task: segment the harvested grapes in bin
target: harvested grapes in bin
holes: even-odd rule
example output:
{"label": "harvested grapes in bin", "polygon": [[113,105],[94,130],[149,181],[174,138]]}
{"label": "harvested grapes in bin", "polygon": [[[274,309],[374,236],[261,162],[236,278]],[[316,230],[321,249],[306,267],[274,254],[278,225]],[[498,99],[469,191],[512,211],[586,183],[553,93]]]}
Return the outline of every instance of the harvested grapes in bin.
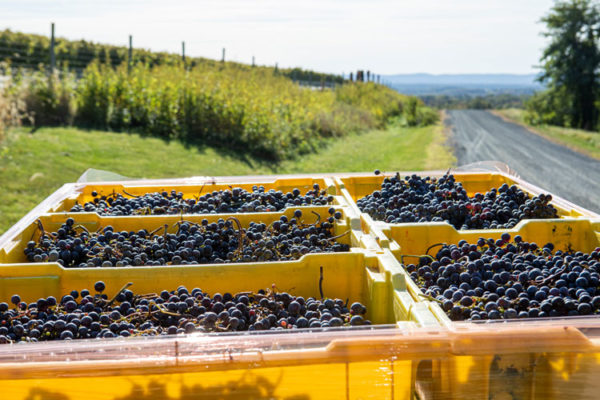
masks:
{"label": "harvested grapes in bin", "polygon": [[73,218],[68,218],[56,232],[46,232],[38,219],[39,240],[30,240],[24,250],[28,262],[57,262],[67,268],[185,265],[242,262],[254,262],[296,260],[308,253],[349,252],[349,245],[336,241],[349,232],[334,237],[333,230],[336,219],[342,218],[342,213],[331,208],[329,217],[322,221],[318,214],[310,215],[314,221],[304,221],[302,210],[295,210],[293,218],[289,219],[284,215],[270,225],[258,222],[251,222],[248,228],[243,228],[235,216],[210,223],[205,218],[199,223],[182,220],[173,226],[163,225],[151,231],[144,229],[135,232],[115,231],[112,226],[107,226],[91,233],[83,226],[77,224]]}
{"label": "harvested grapes in bin", "polygon": [[525,242],[521,236],[515,236],[511,242],[511,234],[505,233],[497,240],[480,238],[476,244],[470,244],[463,240],[456,245],[441,244],[430,247],[430,251],[438,247],[435,257],[429,255],[421,256],[406,255],[402,257],[403,261],[413,257],[418,258],[418,264],[406,264],[406,270],[423,291],[425,298],[438,303],[453,321],[468,320],[472,321],[494,319],[534,318],[596,315],[600,314],[600,247],[589,253],[578,251],[555,251],[552,242],[541,247],[533,242]]}
{"label": "harvested grapes in bin", "polygon": [[170,335],[177,334],[252,331],[279,331],[312,328],[329,328],[368,325],[372,324],[365,317],[367,310],[365,306],[357,302],[348,305],[348,300],[294,296],[285,292],[278,292],[275,285],[270,289],[253,292],[215,294],[211,296],[197,287],[190,291],[183,285],[172,291],[163,290],[159,293],[137,294],[128,288],[133,284],[126,284],[112,299],[103,293],[106,289],[106,283],[97,281],[92,291],[86,289],[79,291],[75,290],[58,300],[52,296],[41,298],[30,304],[21,301],[20,295],[12,295],[11,304],[0,302],[0,343],[28,342],[81,339]]}
{"label": "harvested grapes in bin", "polygon": [[407,176],[403,179],[397,173],[394,177],[385,177],[380,189],[357,201],[360,210],[370,215],[373,219],[390,223],[408,223],[447,222],[458,230],[481,229],[509,229],[515,226],[519,221],[527,219],[543,219],[558,218],[558,212],[551,203],[552,197],[549,193],[530,198],[528,194],[515,185],[504,184],[497,188],[493,188],[484,194],[478,192],[470,198],[461,183],[456,181],[452,174],[447,174],[440,178],[422,177],[415,175]]}
{"label": "harvested grapes in bin", "polygon": [[327,190],[322,190],[318,184],[314,184],[313,189],[308,191],[303,196],[298,188],[294,189],[290,192],[277,191],[273,189],[266,191],[264,186],[253,186],[251,192],[238,187],[203,193],[201,189],[198,194],[186,196],[181,192],[173,190],[147,193],[142,195],[133,195],[124,190],[107,194],[100,194],[96,191],[92,192],[93,200],[82,204],[75,204],[69,212],[94,212],[103,216],[199,214],[270,212],[280,211],[289,207],[306,206],[323,206],[332,204],[334,200],[333,196],[327,194]]}

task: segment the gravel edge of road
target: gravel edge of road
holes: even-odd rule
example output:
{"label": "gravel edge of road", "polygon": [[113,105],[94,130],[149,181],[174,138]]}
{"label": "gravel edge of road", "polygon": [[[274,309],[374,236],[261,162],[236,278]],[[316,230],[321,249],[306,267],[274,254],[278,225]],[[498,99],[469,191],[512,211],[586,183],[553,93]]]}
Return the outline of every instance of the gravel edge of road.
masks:
{"label": "gravel edge of road", "polygon": [[445,110],[441,110],[441,115],[440,120],[443,126],[443,132],[446,138],[445,144],[448,146],[454,158],[454,163],[453,167],[458,166],[458,158],[456,149],[457,147],[457,142],[454,135],[454,126],[451,122],[451,117],[447,109],[443,109]]}
{"label": "gravel edge of road", "polygon": [[[457,159],[455,151],[454,144],[451,140],[452,130],[448,125],[446,120],[448,117],[445,110],[439,110],[439,119],[434,130],[434,136],[426,151],[426,159],[424,167],[424,170],[434,170],[441,169],[443,163],[445,167],[453,168],[457,166]],[[439,155],[443,153],[443,161],[439,162]],[[435,152],[442,152],[439,154]]]}

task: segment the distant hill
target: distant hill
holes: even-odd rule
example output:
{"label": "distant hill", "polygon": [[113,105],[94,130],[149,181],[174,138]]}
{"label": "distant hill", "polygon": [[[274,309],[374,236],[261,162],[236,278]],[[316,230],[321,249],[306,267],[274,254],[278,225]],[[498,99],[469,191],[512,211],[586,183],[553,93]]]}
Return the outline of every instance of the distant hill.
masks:
{"label": "distant hill", "polygon": [[388,75],[384,76],[387,81],[398,84],[432,84],[455,85],[459,84],[482,85],[492,84],[493,85],[523,85],[528,86],[540,84],[534,81],[538,75],[532,74],[442,74],[438,75],[422,73],[404,74]]}
{"label": "distant hill", "polygon": [[437,75],[421,73],[415,74],[400,74],[381,76],[393,88],[403,93],[415,95],[445,95],[454,96],[461,95],[476,96],[505,93],[514,94],[530,94],[544,87],[534,79],[538,76],[534,74],[443,74]]}

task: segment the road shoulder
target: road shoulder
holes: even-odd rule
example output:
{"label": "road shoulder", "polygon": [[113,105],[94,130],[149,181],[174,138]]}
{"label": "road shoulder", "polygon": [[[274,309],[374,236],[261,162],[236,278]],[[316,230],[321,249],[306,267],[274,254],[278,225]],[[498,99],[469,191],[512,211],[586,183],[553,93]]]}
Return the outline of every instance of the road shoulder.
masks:
{"label": "road shoulder", "polygon": [[427,148],[425,166],[424,170],[432,170],[443,169],[457,165],[457,161],[452,140],[451,129],[446,120],[447,116],[443,109],[440,113],[440,118],[438,123],[433,129],[431,142]]}

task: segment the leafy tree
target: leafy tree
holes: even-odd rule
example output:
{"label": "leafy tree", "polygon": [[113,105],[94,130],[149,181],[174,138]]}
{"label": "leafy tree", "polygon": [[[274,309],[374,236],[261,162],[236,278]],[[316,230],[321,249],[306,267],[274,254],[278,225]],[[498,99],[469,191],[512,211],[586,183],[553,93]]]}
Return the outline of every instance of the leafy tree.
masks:
{"label": "leafy tree", "polygon": [[567,115],[554,115],[553,119],[563,121],[572,127],[590,130],[596,129],[598,118],[598,110],[595,103],[600,93],[599,71],[600,63],[600,50],[598,46],[598,41],[600,37],[600,11],[597,4],[589,0],[572,0],[568,1],[557,1],[547,16],[542,19],[548,29],[543,35],[551,40],[548,46],[544,51],[541,59],[543,72],[539,79],[548,85],[547,104],[560,103],[568,106],[555,111],[556,114],[565,113]]}

